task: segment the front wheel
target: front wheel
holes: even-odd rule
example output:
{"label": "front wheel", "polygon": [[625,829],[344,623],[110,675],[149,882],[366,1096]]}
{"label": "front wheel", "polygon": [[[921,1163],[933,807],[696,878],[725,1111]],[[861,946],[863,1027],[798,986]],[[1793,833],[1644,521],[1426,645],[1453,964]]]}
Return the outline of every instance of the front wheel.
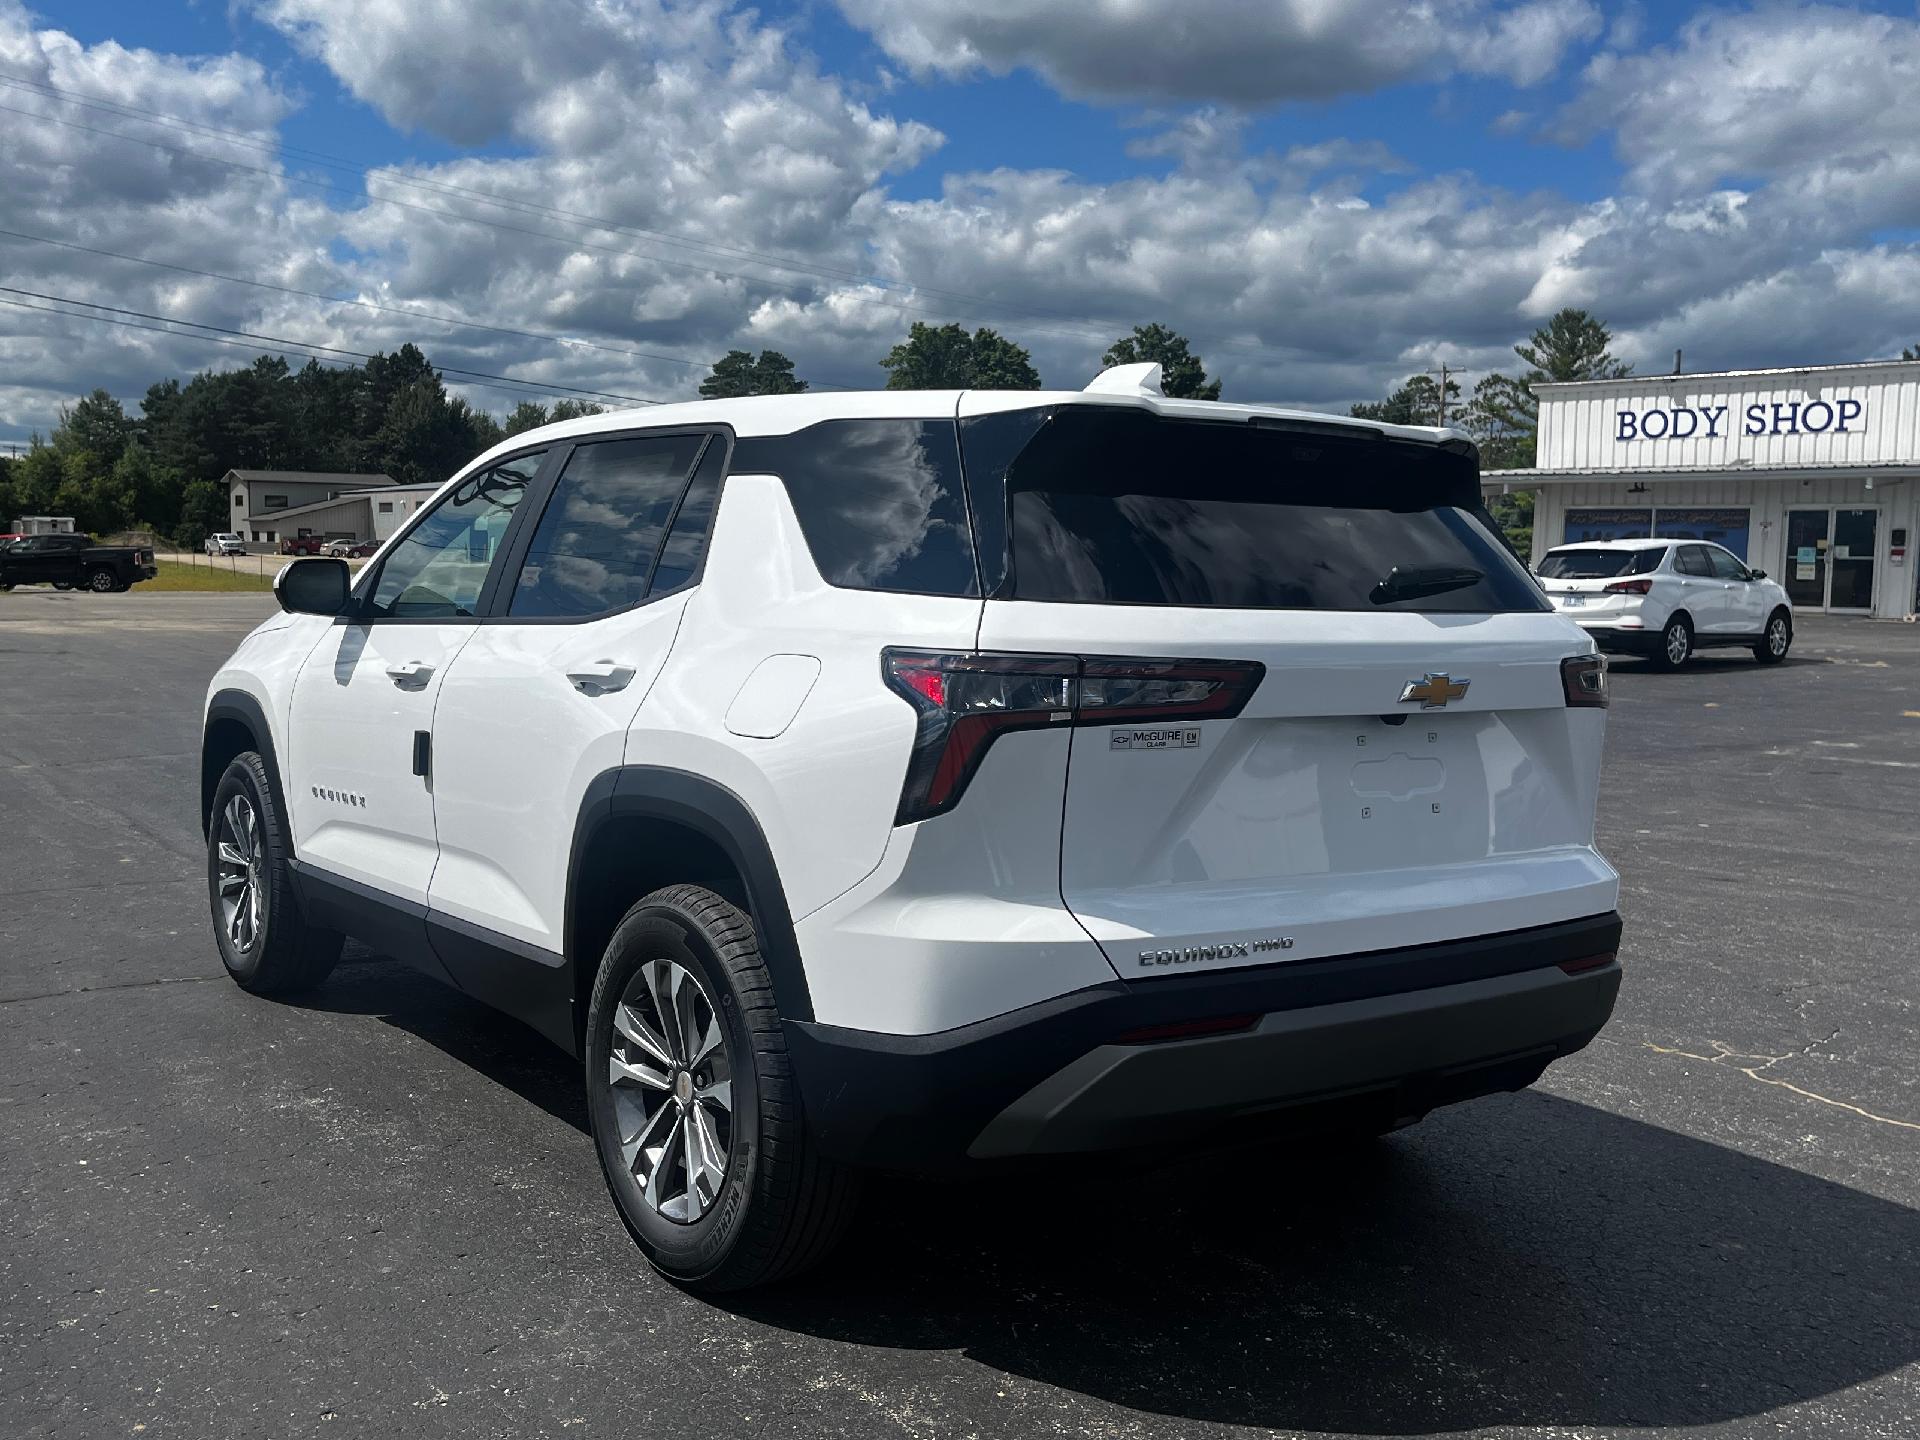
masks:
{"label": "front wheel", "polygon": [[1653,657],[1659,667],[1666,670],[1677,670],[1690,658],[1693,648],[1693,634],[1691,626],[1684,615],[1675,615],[1667,623]]}
{"label": "front wheel", "polygon": [[590,1121],[605,1179],[624,1223],[649,1260],[667,1276],[688,1287],[711,1292],[745,1289],[791,1275],[822,1259],[843,1231],[855,1201],[852,1175],[818,1155],[808,1134],[773,992],[749,916],[710,890],[682,884],[652,893],[627,912],[609,942],[592,990],[584,1052]]}
{"label": "front wheel", "polygon": [[215,792],[207,837],[209,899],[218,948],[229,975],[244,989],[260,995],[286,995],[319,985],[338,963],[344,940],[339,934],[309,926],[299,910],[291,879],[290,848],[264,763],[256,752],[245,752],[230,763]]}
{"label": "front wheel", "polygon": [[1790,616],[1785,609],[1776,609],[1769,618],[1766,630],[1753,649],[1756,659],[1762,664],[1779,663],[1786,658],[1792,642],[1792,628]]}

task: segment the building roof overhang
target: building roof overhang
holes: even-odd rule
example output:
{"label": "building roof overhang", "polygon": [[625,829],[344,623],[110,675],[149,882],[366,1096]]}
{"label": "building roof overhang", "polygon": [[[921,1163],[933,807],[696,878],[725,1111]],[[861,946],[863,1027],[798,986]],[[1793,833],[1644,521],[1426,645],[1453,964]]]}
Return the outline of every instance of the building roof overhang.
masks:
{"label": "building roof overhang", "polygon": [[1543,486],[1613,482],[1670,483],[1693,481],[1760,480],[1801,480],[1854,477],[1888,483],[1920,477],[1920,462],[1890,464],[1840,464],[1805,466],[1766,466],[1746,464],[1715,467],[1661,468],[1528,469],[1488,470],[1481,473],[1482,490],[1491,493],[1535,489]]}

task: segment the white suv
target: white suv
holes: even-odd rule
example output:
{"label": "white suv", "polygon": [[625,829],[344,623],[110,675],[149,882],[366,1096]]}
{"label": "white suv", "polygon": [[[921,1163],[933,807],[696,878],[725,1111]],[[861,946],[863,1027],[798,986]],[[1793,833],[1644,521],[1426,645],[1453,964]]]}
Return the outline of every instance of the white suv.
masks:
{"label": "white suv", "polygon": [[242,987],[271,994],[318,983],[350,934],[522,1019],[582,1060],[592,1128],[618,1213],[655,1264],[684,1283],[719,1289],[763,1282],[819,1257],[845,1220],[860,1169],[935,1171],[1097,1151],[1167,1152],[1317,1128],[1385,1130],[1450,1101],[1523,1086],[1600,1030],[1620,984],[1616,874],[1592,846],[1607,688],[1593,643],[1551,609],[1481,508],[1473,448],[1448,433],[1162,397],[1151,365],[1106,374],[1086,393],[901,392],[724,400],[576,419],[515,436],[460,472],[352,583],[339,560],[296,559],[280,573],[280,613],[247,638],[210,685],[201,771],[210,899],[221,958]]}
{"label": "white suv", "polygon": [[1793,610],[1784,589],[1760,570],[1751,570],[1727,549],[1711,542],[1669,539],[1631,539],[1563,545],[1547,552],[1537,571],[1552,604],[1594,637],[1601,648],[1648,656],[1665,669],[1679,668],[1697,649],[1713,646],[1749,647],[1762,664],[1785,660],[1793,640]]}

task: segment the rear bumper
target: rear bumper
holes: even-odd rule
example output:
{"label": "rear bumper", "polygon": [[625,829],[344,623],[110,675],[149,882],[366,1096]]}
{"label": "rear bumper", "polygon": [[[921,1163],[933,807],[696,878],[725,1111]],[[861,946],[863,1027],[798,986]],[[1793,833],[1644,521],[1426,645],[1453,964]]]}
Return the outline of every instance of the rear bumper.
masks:
{"label": "rear bumper", "polygon": [[[1609,915],[1471,940],[1245,970],[1097,986],[982,1023],[930,1036],[891,1036],[788,1021],[788,1038],[812,1132],[824,1152],[849,1164],[937,1171],[983,1160],[1113,1151],[1341,1124],[1388,1124],[1443,1104],[1529,1084],[1549,1062],[1584,1047],[1611,1015],[1621,976],[1617,959],[1570,973],[1561,965],[1616,953],[1621,922]],[[1233,1016],[1249,1017],[1249,1027],[1230,1034],[1143,1044],[1119,1042],[1130,1030]]]}

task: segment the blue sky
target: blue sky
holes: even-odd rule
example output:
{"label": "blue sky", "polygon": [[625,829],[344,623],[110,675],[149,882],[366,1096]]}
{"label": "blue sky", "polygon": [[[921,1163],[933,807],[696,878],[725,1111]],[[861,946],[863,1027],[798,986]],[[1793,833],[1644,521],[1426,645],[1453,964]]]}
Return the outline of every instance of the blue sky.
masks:
{"label": "blue sky", "polygon": [[[714,0],[239,0],[188,5],[81,0],[35,9],[0,0],[0,71],[33,84],[0,173],[11,229],[75,239],[129,258],[109,261],[7,241],[0,265],[47,293],[368,352],[414,338],[445,364],[672,399],[727,348],[780,348],[821,384],[874,384],[877,360],[912,319],[988,321],[1029,348],[1048,383],[1082,384],[1108,340],[1149,319],[1175,325],[1236,393],[1341,408],[1441,359],[1472,376],[1513,364],[1511,345],[1563,303],[1593,308],[1614,328],[1618,353],[1647,364],[1681,346],[1702,365],[1810,363],[1894,353],[1920,331],[1920,152],[1905,121],[1920,66],[1920,23],[1913,5],[1822,3],[1626,4],[1608,0],[1432,0],[1420,8],[1355,0],[1088,0],[1053,8],[1019,0],[833,0],[749,9]],[[400,178],[570,213],[533,238],[467,213],[399,210],[361,191],[315,192],[296,153],[274,175],[240,174],[78,128],[85,94],[344,158]],[[0,346],[0,439],[43,427],[64,397],[98,382],[136,396],[161,372],[246,360],[185,336],[153,337],[77,319],[64,299],[56,319],[9,313]],[[564,338],[548,343],[394,316],[398,308]],[[169,263],[253,280],[183,285]],[[288,296],[289,290],[373,300],[386,310]],[[183,143],[196,154],[234,154],[205,133]]]}

